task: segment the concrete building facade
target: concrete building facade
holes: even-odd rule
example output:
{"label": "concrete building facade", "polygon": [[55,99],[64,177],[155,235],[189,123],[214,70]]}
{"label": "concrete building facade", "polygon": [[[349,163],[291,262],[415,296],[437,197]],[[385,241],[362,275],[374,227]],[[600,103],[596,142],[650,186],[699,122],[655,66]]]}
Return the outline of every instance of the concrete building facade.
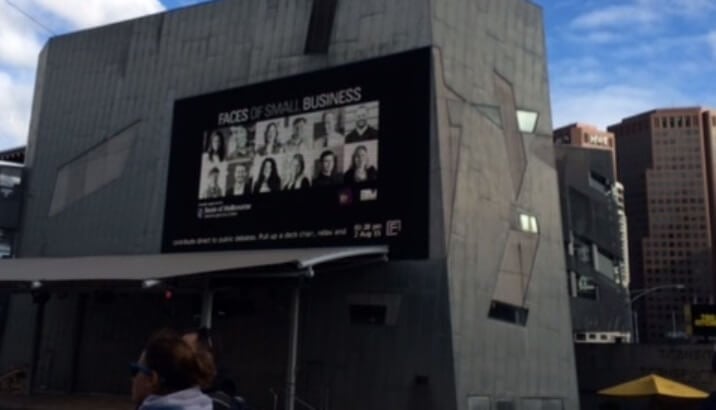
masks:
{"label": "concrete building facade", "polygon": [[713,219],[714,171],[713,153],[714,139],[714,112],[695,107],[654,110],[627,118],[608,128],[616,136],[618,174],[625,187],[626,212],[629,221],[630,259],[632,270],[632,289],[649,289],[660,286],[685,285],[684,291],[672,288],[646,295],[634,308],[639,314],[639,325],[643,340],[657,341],[672,337],[684,331],[684,305],[691,303],[711,303],[714,297]]}
{"label": "concrete building facade", "polygon": [[[32,259],[110,255],[129,256],[161,253],[173,110],[175,100],[427,47],[431,63],[428,179],[429,201],[429,257],[323,271],[302,283],[296,396],[319,409],[467,409],[510,408],[577,409],[578,403],[555,169],[542,11],[525,0],[317,1],[250,0],[214,2],[50,39],[41,54],[26,159],[25,194],[18,257]],[[126,392],[126,362],[135,358],[149,330],[164,325],[183,327],[195,324],[200,308],[200,291],[179,287],[171,299],[130,288],[85,285],[52,289],[43,322],[29,294],[13,297],[3,336],[0,367],[32,366],[34,387],[50,391]],[[214,328],[224,345],[223,359],[239,381],[240,391],[255,408],[270,408],[287,394],[282,388],[286,379],[292,281],[254,277],[217,289]],[[33,350],[33,335],[43,337]],[[28,323],[44,323],[35,330]]]}
{"label": "concrete building facade", "polygon": [[622,197],[623,189],[616,179],[612,149],[595,148],[581,144],[583,132],[576,132],[579,142],[574,145],[559,137],[556,131],[555,138],[556,163],[559,179],[564,243],[567,262],[567,277],[571,299],[572,324],[576,343],[629,343],[632,338],[631,310],[629,304],[628,281],[624,229],[626,224]]}

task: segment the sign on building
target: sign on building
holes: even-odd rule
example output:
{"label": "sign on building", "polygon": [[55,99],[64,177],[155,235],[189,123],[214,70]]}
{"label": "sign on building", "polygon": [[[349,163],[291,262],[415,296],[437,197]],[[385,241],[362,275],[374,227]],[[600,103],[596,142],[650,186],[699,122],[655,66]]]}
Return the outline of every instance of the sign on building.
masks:
{"label": "sign on building", "polygon": [[430,49],[423,49],[410,52],[181,100],[175,103],[164,223],[163,252],[388,244],[394,257],[427,257],[428,243],[429,136],[430,130]]}

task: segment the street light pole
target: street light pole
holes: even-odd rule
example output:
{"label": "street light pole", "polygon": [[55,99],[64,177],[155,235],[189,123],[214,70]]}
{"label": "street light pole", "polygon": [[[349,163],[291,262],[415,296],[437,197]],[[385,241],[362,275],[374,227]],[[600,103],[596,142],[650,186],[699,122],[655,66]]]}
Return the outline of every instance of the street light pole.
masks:
{"label": "street light pole", "polygon": [[[681,290],[685,289],[685,285],[681,284],[671,284],[667,285],[663,285],[657,286],[651,288],[634,290],[629,301],[629,306],[632,311],[632,316],[634,321],[633,325],[634,329],[635,343],[639,345],[639,336],[638,317],[638,313],[633,309],[633,305],[636,301],[649,294],[656,292],[660,290],[672,289]],[[672,317],[672,324],[675,328],[675,317]]]}

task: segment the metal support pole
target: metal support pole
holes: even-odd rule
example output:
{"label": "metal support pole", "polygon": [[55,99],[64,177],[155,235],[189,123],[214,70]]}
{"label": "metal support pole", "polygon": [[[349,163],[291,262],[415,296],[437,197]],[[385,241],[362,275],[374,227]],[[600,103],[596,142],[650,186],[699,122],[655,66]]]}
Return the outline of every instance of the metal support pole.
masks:
{"label": "metal support pole", "polygon": [[211,330],[212,324],[213,308],[214,292],[210,288],[208,282],[202,294],[202,304],[200,322],[200,327],[204,327]]}
{"label": "metal support pole", "polygon": [[45,311],[45,307],[48,299],[47,295],[43,293],[40,293],[36,296],[32,295],[35,300],[36,304],[35,325],[33,335],[33,340],[31,364],[30,374],[27,380],[27,394],[32,395],[34,385],[37,379],[37,375],[40,352],[44,322]]}
{"label": "metal support pole", "polygon": [[634,342],[639,345],[639,333],[638,316],[638,312],[635,310],[632,311],[633,316],[634,326],[634,337],[635,335]]}
{"label": "metal support pole", "polygon": [[295,405],[296,389],[297,356],[298,352],[299,313],[300,307],[300,285],[298,282],[292,290],[291,304],[290,309],[290,324],[289,345],[287,370],[286,391],[286,397],[285,410],[294,410]]}
{"label": "metal support pole", "polygon": [[74,393],[77,391],[79,380],[79,367],[82,342],[84,330],[85,314],[87,304],[88,296],[86,293],[82,293],[77,296],[78,300],[75,315],[75,324],[72,350],[71,375],[68,389],[70,393]]}

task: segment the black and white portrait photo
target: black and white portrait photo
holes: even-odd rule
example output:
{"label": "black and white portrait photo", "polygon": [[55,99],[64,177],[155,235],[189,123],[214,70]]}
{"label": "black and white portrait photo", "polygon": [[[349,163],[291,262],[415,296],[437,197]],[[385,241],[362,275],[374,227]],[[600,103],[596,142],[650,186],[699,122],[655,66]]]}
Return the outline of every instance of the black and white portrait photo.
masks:
{"label": "black and white portrait photo", "polygon": [[344,180],[346,184],[355,184],[374,181],[378,178],[377,162],[378,154],[378,140],[346,145],[344,151],[345,158],[344,161],[344,166],[346,170],[344,176]]}
{"label": "black and white portrait photo", "polygon": [[257,124],[256,152],[261,156],[276,155],[285,152],[284,144],[282,140],[279,126],[282,122],[280,118],[275,120],[267,121]]}
{"label": "black and white portrait photo", "polygon": [[285,155],[284,176],[284,184],[283,189],[288,191],[293,190],[304,190],[311,187],[311,182],[310,177],[313,167],[307,165],[312,165],[312,161],[313,157],[307,152],[305,153],[298,153]]}
{"label": "black and white portrait photo", "polygon": [[225,197],[231,197],[242,196],[250,194],[253,188],[252,181],[250,177],[250,172],[251,162],[238,162],[228,165],[226,188]]}
{"label": "black and white portrait photo", "polygon": [[316,160],[315,165],[315,176],[313,182],[313,186],[325,186],[338,185],[343,183],[342,163],[343,159],[342,154],[343,150],[341,146],[337,148],[333,148],[322,151]]}
{"label": "black and white portrait photo", "polygon": [[228,128],[229,132],[226,153],[226,160],[230,161],[237,160],[244,161],[251,160],[254,154],[253,146],[252,146],[248,129],[244,126],[238,125],[236,126],[232,126]]}
{"label": "black and white portrait photo", "polygon": [[253,188],[252,192],[255,194],[263,194],[267,193],[278,192],[281,190],[282,184],[278,162],[276,157],[265,157],[259,161],[256,161],[255,166],[258,165],[253,180]]}
{"label": "black and white portrait photo", "polygon": [[214,199],[223,197],[224,188],[224,184],[222,178],[222,169],[218,166],[213,166],[207,171],[203,186],[203,190],[200,194],[200,199]]}
{"label": "black and white portrait photo", "polygon": [[310,127],[308,123],[308,119],[304,116],[297,116],[292,118],[290,122],[291,132],[289,137],[285,144],[285,151],[289,153],[295,153],[304,150],[310,149],[310,144],[312,139],[309,133]]}
{"label": "black and white portrait photo", "polygon": [[321,113],[320,122],[315,123],[314,140],[314,148],[319,149],[323,148],[340,146],[345,144],[345,136],[343,132],[342,121],[342,109],[335,109],[333,110],[326,110]]}
{"label": "black and white portrait photo", "polygon": [[345,139],[346,144],[378,139],[378,102],[372,102],[351,106],[346,108],[346,124],[349,131]]}

